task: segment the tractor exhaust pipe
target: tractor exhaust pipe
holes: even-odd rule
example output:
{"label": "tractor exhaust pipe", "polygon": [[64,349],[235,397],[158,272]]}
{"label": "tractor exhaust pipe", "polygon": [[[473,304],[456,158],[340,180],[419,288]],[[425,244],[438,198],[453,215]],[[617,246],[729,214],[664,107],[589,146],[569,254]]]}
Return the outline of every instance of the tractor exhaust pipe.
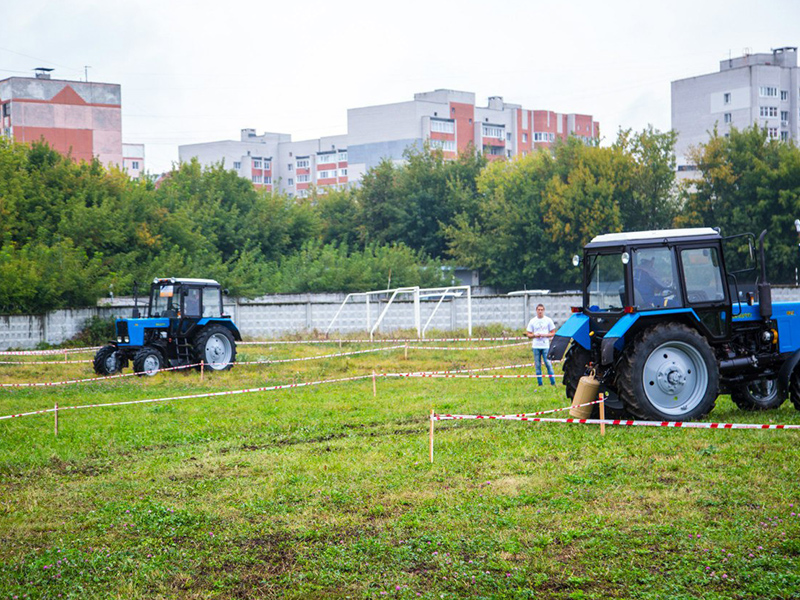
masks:
{"label": "tractor exhaust pipe", "polygon": [[764,229],[759,238],[759,248],[761,267],[761,274],[760,281],[758,285],[758,293],[760,314],[763,320],[767,320],[771,319],[772,313],[771,287],[767,280],[765,260],[764,239],[768,231]]}
{"label": "tractor exhaust pipe", "polygon": [[140,318],[140,313],[138,307],[138,282],[134,281],[133,284],[134,303],[134,307],[132,315],[132,318]]}

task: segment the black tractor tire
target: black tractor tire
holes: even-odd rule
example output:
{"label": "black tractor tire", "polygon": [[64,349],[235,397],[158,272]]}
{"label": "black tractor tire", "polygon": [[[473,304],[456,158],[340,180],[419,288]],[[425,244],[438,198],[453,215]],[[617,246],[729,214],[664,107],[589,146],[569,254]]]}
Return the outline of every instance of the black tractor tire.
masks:
{"label": "black tractor tire", "polygon": [[96,374],[103,376],[107,376],[116,374],[122,371],[123,363],[117,348],[111,345],[107,345],[100,348],[95,355],[93,362],[93,367]]}
{"label": "black tractor tire", "polygon": [[217,371],[227,370],[231,369],[236,358],[236,343],[233,335],[226,327],[219,325],[209,325],[196,335],[193,341],[193,349],[195,358],[197,362],[203,361],[205,368]]}
{"label": "black tractor tire", "polygon": [[163,355],[157,348],[150,346],[145,346],[138,351],[134,357],[133,364],[134,372],[139,376],[154,376],[159,370],[163,369],[166,363]]}
{"label": "black tractor tire", "polygon": [[796,367],[791,376],[789,382],[789,397],[796,410],[800,411],[800,367]]}
{"label": "black tractor tire", "polygon": [[687,421],[704,417],[713,410],[719,391],[719,374],[714,353],[705,338],[692,328],[678,323],[660,323],[639,333],[620,360],[617,370],[616,386],[621,400],[627,409],[638,418],[663,421]]}
{"label": "black tractor tire", "polygon": [[576,390],[581,377],[586,374],[588,364],[591,360],[591,353],[580,345],[573,342],[567,351],[562,364],[562,368],[563,376],[562,381],[566,388],[566,396],[571,400],[574,396]]}
{"label": "black tractor tire", "polygon": [[747,411],[757,411],[768,410],[780,407],[786,398],[780,395],[776,378],[763,378],[758,380],[744,384],[739,385],[731,389],[731,400],[741,409]]}

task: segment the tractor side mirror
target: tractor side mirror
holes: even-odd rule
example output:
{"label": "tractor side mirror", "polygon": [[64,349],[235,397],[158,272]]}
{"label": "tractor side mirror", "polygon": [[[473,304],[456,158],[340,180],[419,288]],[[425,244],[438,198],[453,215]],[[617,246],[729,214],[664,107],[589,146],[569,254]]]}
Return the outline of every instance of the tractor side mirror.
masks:
{"label": "tractor side mirror", "polygon": [[138,308],[134,308],[134,309],[132,312],[132,318],[137,319],[135,318],[140,318],[140,312]]}

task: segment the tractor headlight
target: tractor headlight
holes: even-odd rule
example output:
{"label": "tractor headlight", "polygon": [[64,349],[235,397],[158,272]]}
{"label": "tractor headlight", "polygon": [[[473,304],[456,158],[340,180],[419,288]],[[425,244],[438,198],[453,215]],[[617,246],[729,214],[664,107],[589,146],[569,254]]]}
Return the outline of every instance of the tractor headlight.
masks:
{"label": "tractor headlight", "polygon": [[117,339],[118,343],[122,343],[123,341],[123,340],[122,336],[118,336]]}
{"label": "tractor headlight", "polygon": [[125,344],[126,343],[129,343],[130,341],[129,337],[126,336],[124,339]]}

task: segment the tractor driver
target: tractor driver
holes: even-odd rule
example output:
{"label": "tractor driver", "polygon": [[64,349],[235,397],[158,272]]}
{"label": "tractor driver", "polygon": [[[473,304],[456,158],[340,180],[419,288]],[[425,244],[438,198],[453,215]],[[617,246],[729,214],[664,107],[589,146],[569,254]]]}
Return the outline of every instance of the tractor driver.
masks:
{"label": "tractor driver", "polygon": [[634,285],[634,299],[639,306],[645,308],[660,307],[662,302],[664,286],[656,278],[654,274],[654,267],[655,257],[648,258],[642,258],[635,264],[633,273]]}

